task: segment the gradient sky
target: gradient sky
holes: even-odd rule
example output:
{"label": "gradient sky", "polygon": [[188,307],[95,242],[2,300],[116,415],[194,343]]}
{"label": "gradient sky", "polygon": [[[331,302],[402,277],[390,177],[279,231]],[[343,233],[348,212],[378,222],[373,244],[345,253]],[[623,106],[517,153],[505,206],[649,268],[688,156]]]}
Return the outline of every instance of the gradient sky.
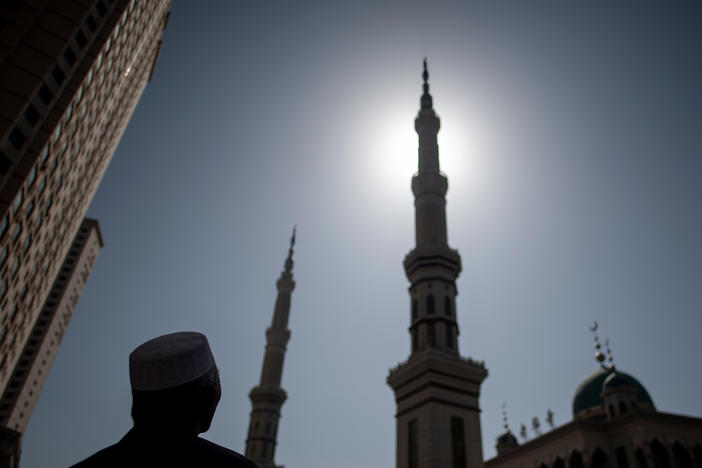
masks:
{"label": "gradient sky", "polygon": [[443,123],[439,136],[441,165],[449,180],[447,203],[449,242],[463,257],[457,302],[461,354],[486,362],[489,373],[480,398],[484,457],[491,458],[501,426],[501,404],[506,401],[511,429],[553,409],[557,426],[570,421],[572,396],[581,379],[596,368],[589,325],[598,320],[602,339],[609,336],[616,364],[645,384],[659,410],[702,417],[702,215],[702,5],[698,2],[490,2],[446,1],[202,2],[175,0],[153,81],[148,85],[89,210],[100,222],[106,242],[80,301],[23,440],[23,468],[69,465],[118,440],[131,427],[127,353],[145,340],[170,331],[197,330],[207,333],[221,372],[223,396],[207,439],[243,452],[250,407],[247,393],[258,382],[264,347],[264,330],[269,324],[292,225],[298,225],[291,331],[282,384],[290,397],[283,407],[275,460],[289,468],[393,467],[395,454],[395,397],[385,381],[389,369],[409,356],[409,296],[401,259],[414,245],[414,217],[410,180],[417,163],[413,121],[419,107],[421,59],[428,56],[434,106]]}

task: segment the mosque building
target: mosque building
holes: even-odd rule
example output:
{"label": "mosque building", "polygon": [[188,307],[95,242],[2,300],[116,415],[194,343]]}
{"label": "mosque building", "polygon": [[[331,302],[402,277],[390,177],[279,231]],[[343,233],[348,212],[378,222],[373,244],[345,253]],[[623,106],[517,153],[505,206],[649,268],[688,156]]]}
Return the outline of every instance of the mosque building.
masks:
{"label": "mosque building", "polygon": [[[498,437],[496,442],[497,456],[485,462],[486,468],[629,468],[685,468],[702,467],[702,419],[698,418],[661,412],[657,410],[647,390],[637,379],[614,366],[608,341],[604,342],[607,349],[606,355],[601,352],[601,344],[595,334],[596,359],[599,366],[581,382],[576,389],[572,405],[573,420],[521,445],[510,430],[505,418],[505,432]],[[596,324],[591,330],[595,332],[597,328]]]}
{"label": "mosque building", "polygon": [[[481,383],[488,375],[484,363],[460,356],[458,345],[458,328],[455,299],[457,295],[456,280],[461,270],[461,257],[447,242],[446,206],[447,178],[440,170],[437,137],[440,121],[433,108],[433,100],[429,92],[427,64],[425,59],[420,110],[414,122],[419,139],[418,172],[412,177],[412,188],[415,198],[415,248],[406,255],[403,265],[410,284],[410,357],[389,372],[387,383],[394,391],[397,405],[396,420],[396,468],[702,468],[702,419],[658,411],[645,387],[635,378],[614,366],[608,341],[604,342],[606,354],[595,333],[597,368],[580,383],[573,398],[573,420],[521,445],[509,428],[505,414],[505,432],[496,438],[497,457],[483,461],[479,400]],[[294,230],[283,272],[277,282],[278,293],[271,326],[266,331],[266,346],[260,383],[250,391],[252,407],[245,454],[263,468],[279,468],[274,461],[280,410],[287,397],[281,386],[283,363],[290,332],[287,328],[294,282],[292,273],[295,236]],[[597,324],[590,330],[596,332]]]}

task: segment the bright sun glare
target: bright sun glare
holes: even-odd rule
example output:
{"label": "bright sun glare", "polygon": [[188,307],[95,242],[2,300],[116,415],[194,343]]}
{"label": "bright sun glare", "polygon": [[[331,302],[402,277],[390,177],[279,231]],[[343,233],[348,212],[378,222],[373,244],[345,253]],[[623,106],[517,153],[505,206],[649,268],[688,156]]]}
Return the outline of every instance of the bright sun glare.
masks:
{"label": "bright sun glare", "polygon": [[378,129],[378,134],[375,140],[376,144],[376,152],[373,156],[376,168],[376,174],[379,178],[379,182],[383,183],[389,195],[394,198],[398,195],[405,199],[411,177],[417,171],[417,137],[412,126],[412,122],[408,120],[406,116],[394,115],[383,120]]}
{"label": "bright sun glare", "polygon": [[[387,117],[376,127],[378,132],[375,136],[371,157],[377,182],[383,185],[383,191],[390,199],[406,201],[409,195],[411,177],[417,171],[418,161],[418,138],[413,126],[413,116],[409,117],[405,114],[398,113]],[[459,122],[445,123],[442,119],[442,127],[439,132],[438,137],[441,170],[449,177],[450,184],[460,179],[461,183],[469,183],[471,192],[478,188],[481,176],[478,161],[476,134]]]}

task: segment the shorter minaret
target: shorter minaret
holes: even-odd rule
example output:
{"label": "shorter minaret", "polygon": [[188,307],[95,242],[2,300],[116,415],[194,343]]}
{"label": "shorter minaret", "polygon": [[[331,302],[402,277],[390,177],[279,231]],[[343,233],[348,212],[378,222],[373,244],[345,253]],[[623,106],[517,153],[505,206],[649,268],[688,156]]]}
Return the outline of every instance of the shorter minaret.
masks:
{"label": "shorter minaret", "polygon": [[262,371],[259,385],[253,388],[249,394],[252,404],[252,408],[246,446],[246,456],[256,462],[260,468],[276,468],[274,457],[281,408],[287,397],[286,393],[281,386],[281,382],[286,346],[290,336],[288,325],[291,297],[295,284],[292,273],[293,265],[293,249],[295,241],[296,229],[294,228],[284,269],[276,284],[278,293],[271,325],[266,331],[266,345]]}

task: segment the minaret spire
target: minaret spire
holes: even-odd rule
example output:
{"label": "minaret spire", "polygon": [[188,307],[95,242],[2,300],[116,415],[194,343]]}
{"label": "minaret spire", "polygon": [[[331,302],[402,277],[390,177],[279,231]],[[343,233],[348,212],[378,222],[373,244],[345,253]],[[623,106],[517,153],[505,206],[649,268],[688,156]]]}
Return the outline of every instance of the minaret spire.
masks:
{"label": "minaret spire", "polygon": [[441,123],[434,110],[432,97],[429,93],[427,62],[423,60],[423,93],[420,99],[420,109],[415,121],[415,129],[418,135],[418,172],[413,176],[411,185],[415,200],[415,247],[404,258],[404,267],[410,286],[410,358],[391,371],[387,380],[395,393],[397,405],[397,468],[422,468],[445,467],[483,468],[478,399],[481,383],[487,375],[484,364],[460,357],[458,346],[458,326],[455,300],[457,295],[456,280],[461,270],[461,260],[457,251],[449,247],[447,237],[446,206],[447,178],[440,171],[437,136]]}
{"label": "minaret spire", "polygon": [[412,353],[429,347],[454,355],[458,355],[458,328],[455,312],[456,280],[461,270],[461,261],[458,252],[448,246],[445,205],[448,186],[447,178],[440,171],[437,137],[440,121],[432,106],[432,99],[429,93],[427,62],[425,57],[423,64],[423,94],[421,98],[421,108],[415,120],[415,129],[419,138],[418,171],[412,178],[412,188],[415,198],[415,221],[416,247],[406,257],[404,263],[406,274],[411,283],[412,306],[411,319]]}
{"label": "minaret spire", "polygon": [[427,61],[426,56],[423,60],[423,74],[422,74],[424,82],[423,85],[423,93],[420,100],[422,110],[423,109],[431,109],[433,105],[432,97],[429,93],[429,86],[428,81],[429,75],[427,65]]}
{"label": "minaret spire", "polygon": [[294,248],[296,237],[296,225],[294,225],[292,235],[290,241],[290,246],[288,250],[288,256],[285,262],[285,271],[291,273],[293,266],[293,261],[292,257],[294,252]]}
{"label": "minaret spire", "polygon": [[277,439],[278,424],[280,417],[280,410],[287,397],[286,393],[281,386],[282,375],[286,346],[291,334],[288,326],[291,298],[295,285],[292,272],[294,247],[296,236],[296,227],[294,227],[288,251],[288,255],[284,263],[284,269],[276,283],[278,292],[271,325],[266,331],[266,345],[262,370],[259,385],[253,388],[249,395],[252,402],[252,408],[248,435],[246,443],[246,455],[257,463],[260,468],[275,468],[274,455]]}

